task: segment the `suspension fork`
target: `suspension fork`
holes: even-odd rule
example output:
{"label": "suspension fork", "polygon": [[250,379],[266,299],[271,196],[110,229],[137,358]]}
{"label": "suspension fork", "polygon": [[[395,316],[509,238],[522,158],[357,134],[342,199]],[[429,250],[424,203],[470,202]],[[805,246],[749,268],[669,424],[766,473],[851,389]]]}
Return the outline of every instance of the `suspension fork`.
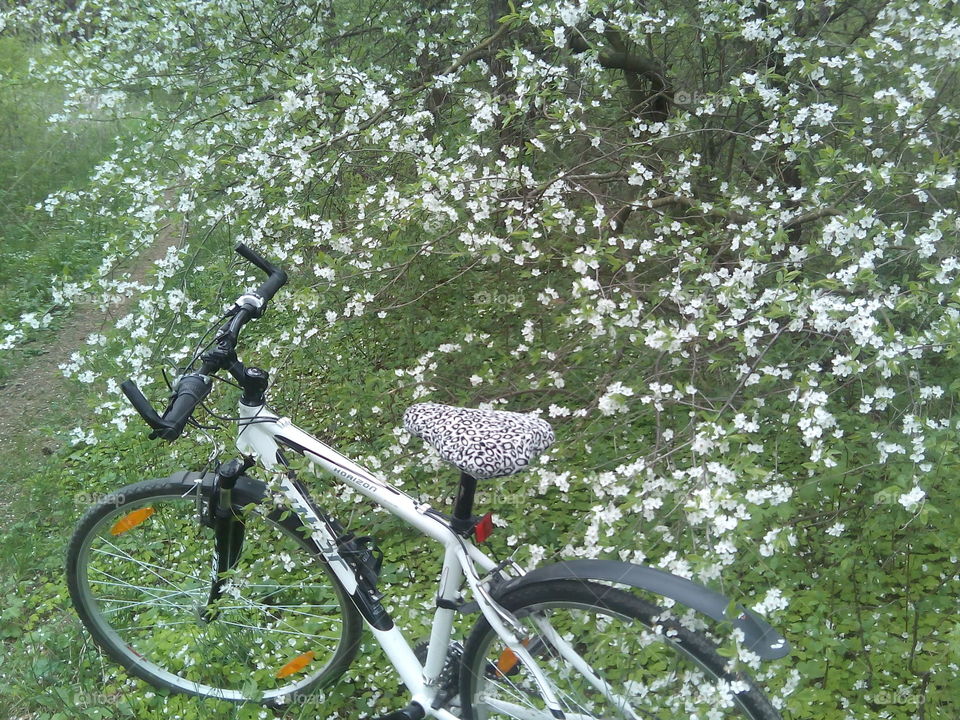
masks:
{"label": "suspension fork", "polygon": [[227,581],[225,574],[236,566],[242,551],[245,528],[243,519],[234,512],[232,500],[232,493],[238,479],[244,472],[255,464],[254,458],[244,457],[244,460],[234,459],[223,464],[217,469],[207,509],[202,515],[201,522],[214,529],[215,545],[212,566],[211,586],[206,604],[200,609],[201,618],[207,622],[216,619],[218,613],[214,604],[223,594]]}

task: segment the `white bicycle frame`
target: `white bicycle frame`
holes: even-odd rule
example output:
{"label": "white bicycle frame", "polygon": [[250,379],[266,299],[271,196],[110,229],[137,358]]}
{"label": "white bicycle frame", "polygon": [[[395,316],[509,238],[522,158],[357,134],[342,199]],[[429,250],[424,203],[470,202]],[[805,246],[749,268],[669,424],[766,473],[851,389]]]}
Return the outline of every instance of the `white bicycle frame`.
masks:
{"label": "white bicycle frame", "polygon": [[[460,720],[452,712],[431,707],[440,689],[440,679],[449,647],[460,589],[465,578],[483,615],[495,631],[526,667],[537,682],[548,711],[538,711],[498,701],[497,708],[521,720],[549,720],[580,717],[563,712],[553,686],[523,644],[516,631],[523,631],[516,619],[493,599],[478,571],[489,572],[498,566],[468,539],[457,534],[425,504],[418,503],[410,496],[376,477],[367,470],[295,425],[288,418],[276,416],[264,406],[251,407],[241,403],[237,447],[242,453],[255,456],[268,471],[278,465],[278,452],[283,447],[302,453],[310,463],[313,471],[324,470],[444,546],[444,554],[434,617],[425,661],[422,665],[400,630],[391,620],[389,629],[378,629],[365,617],[368,625],[410,693],[412,702],[418,703],[428,715],[446,720]],[[352,566],[339,554],[334,531],[313,509],[291,478],[284,475],[281,481],[281,491],[311,530],[313,539],[347,592],[353,596],[358,590],[358,579]],[[592,674],[582,658],[564,642],[558,649],[575,668],[588,671],[587,679],[611,699],[623,704],[623,699],[613,697],[603,680]]]}

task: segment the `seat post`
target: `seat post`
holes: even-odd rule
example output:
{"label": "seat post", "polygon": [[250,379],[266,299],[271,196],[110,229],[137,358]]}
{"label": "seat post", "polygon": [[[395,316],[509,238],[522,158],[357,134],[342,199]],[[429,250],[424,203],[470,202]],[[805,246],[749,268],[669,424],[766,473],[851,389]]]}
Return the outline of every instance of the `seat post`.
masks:
{"label": "seat post", "polygon": [[455,532],[462,534],[468,533],[472,528],[474,523],[472,518],[474,497],[476,489],[476,479],[465,472],[461,471],[459,487],[454,503],[451,525]]}

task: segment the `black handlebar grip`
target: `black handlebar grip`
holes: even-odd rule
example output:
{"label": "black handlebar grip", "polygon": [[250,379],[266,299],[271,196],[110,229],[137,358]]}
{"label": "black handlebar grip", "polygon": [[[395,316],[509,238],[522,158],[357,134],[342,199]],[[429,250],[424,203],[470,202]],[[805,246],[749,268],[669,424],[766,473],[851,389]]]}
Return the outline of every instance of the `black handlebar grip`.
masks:
{"label": "black handlebar grip", "polygon": [[239,241],[235,247],[235,251],[244,258],[268,274],[271,275],[277,272],[278,268],[264,258],[251,248],[243,243]]}
{"label": "black handlebar grip", "polygon": [[268,261],[251,248],[242,243],[237,243],[235,250],[239,255],[267,273],[269,277],[257,290],[257,294],[265,302],[269,301],[273,296],[287,281],[287,273]]}
{"label": "black handlebar grip", "polygon": [[121,384],[121,389],[134,407],[152,429],[151,438],[160,438],[172,441],[178,438],[196,407],[209,394],[212,384],[209,379],[197,374],[192,374],[181,377],[176,389],[176,396],[161,418],[132,380],[127,380]]}
{"label": "black handlebar grip", "polygon": [[212,383],[207,377],[197,374],[191,374],[181,377],[176,386],[176,395],[172,402],[165,412],[161,420],[164,427],[155,429],[154,436],[171,441],[179,437],[196,407],[204,400],[211,390]]}
{"label": "black handlebar grip", "polygon": [[287,281],[287,275],[283,270],[277,269],[276,273],[270,275],[270,277],[258,288],[257,293],[265,302],[269,301],[274,295]]}
{"label": "black handlebar grip", "polygon": [[152,406],[139,389],[133,380],[128,379],[121,384],[121,389],[130,402],[151,428],[155,430],[159,430],[167,426],[166,425]]}

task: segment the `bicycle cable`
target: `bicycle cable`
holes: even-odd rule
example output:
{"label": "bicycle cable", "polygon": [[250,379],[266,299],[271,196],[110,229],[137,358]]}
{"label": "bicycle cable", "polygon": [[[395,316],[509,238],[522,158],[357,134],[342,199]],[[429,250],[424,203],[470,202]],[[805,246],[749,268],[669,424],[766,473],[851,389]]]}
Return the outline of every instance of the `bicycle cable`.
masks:
{"label": "bicycle cable", "polygon": [[275,422],[277,418],[271,417],[254,417],[250,418],[240,417],[232,417],[221,415],[213,411],[205,401],[198,406],[206,411],[209,415],[221,421],[236,423],[241,427],[245,427],[253,424]]}
{"label": "bicycle cable", "polygon": [[189,371],[201,357],[217,340],[216,336],[205,345],[204,342],[210,334],[222,327],[223,322],[231,316],[230,312],[228,311],[223,314],[214,320],[198,341],[194,349],[191,360],[185,366],[185,371]]}

